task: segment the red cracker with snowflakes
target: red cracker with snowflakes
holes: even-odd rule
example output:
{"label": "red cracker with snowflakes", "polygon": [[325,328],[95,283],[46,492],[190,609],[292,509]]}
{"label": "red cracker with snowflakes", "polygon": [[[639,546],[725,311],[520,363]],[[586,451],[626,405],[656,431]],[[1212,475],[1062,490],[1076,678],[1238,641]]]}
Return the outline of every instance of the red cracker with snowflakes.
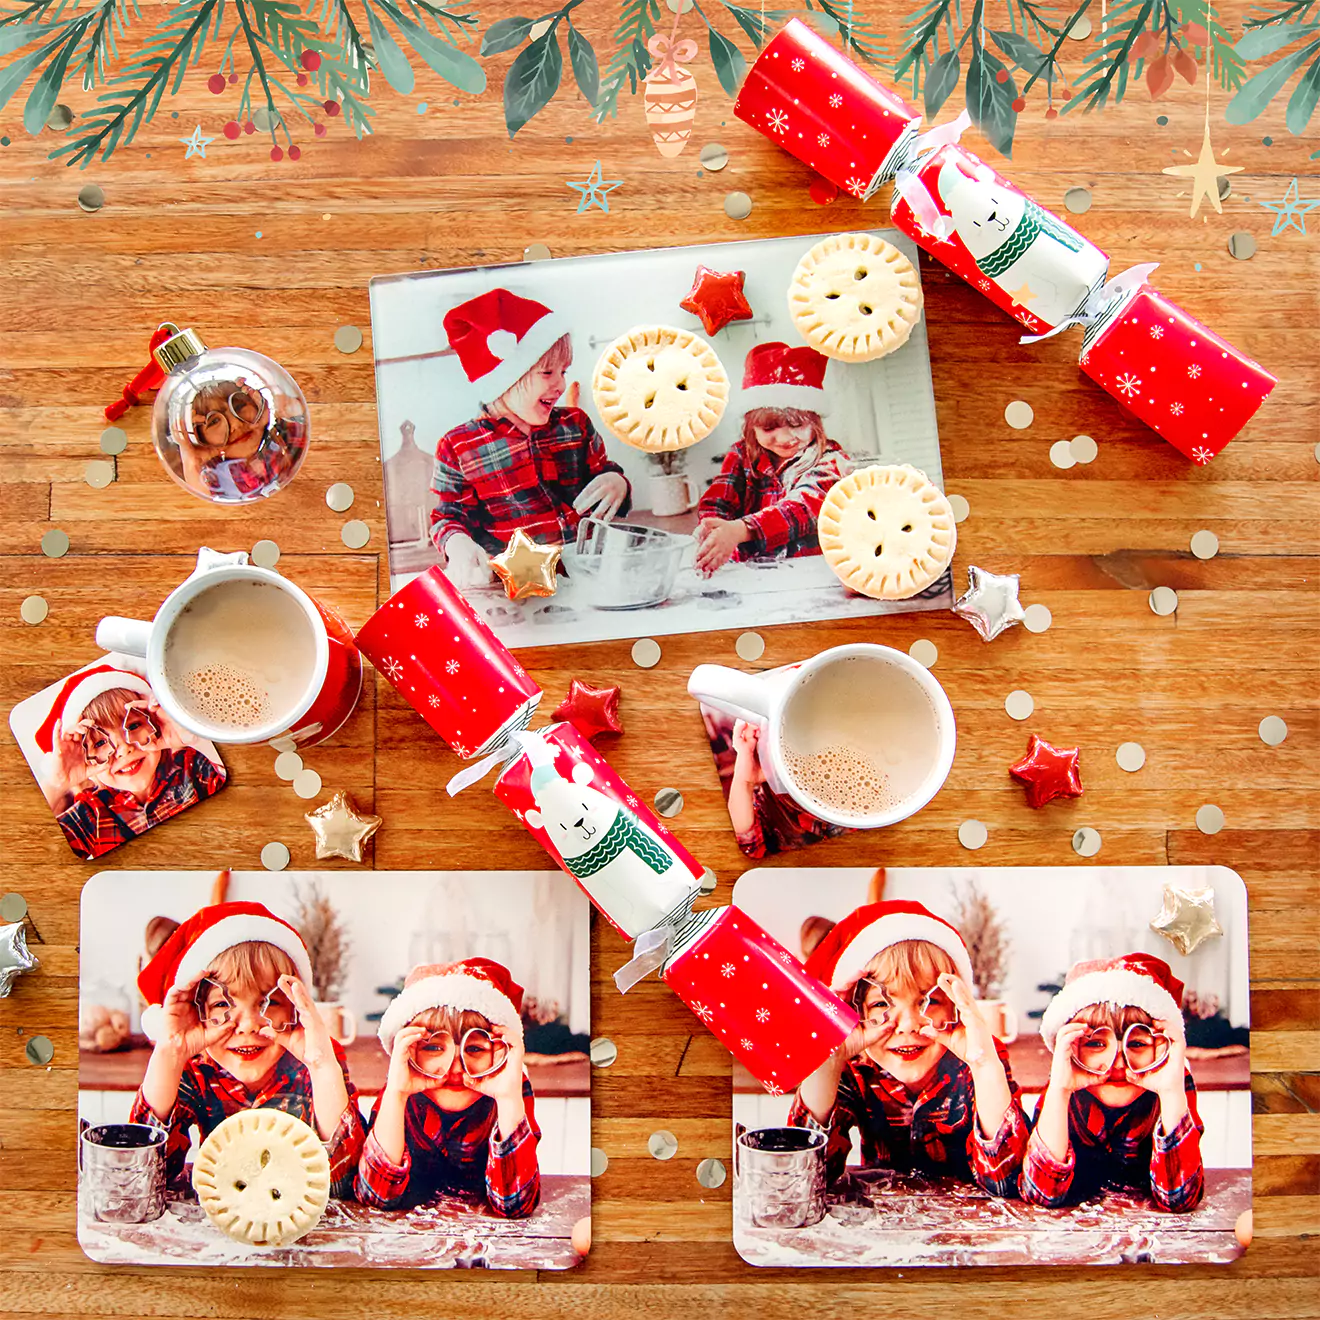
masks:
{"label": "red cracker with snowflakes", "polygon": [[1114,301],[1086,329],[1080,361],[1080,368],[1126,408],[1197,465],[1203,465],[1219,454],[1250,420],[1277,383],[1274,376],[1148,284],[1141,284]]}
{"label": "red cracker with snowflakes", "polygon": [[791,1092],[839,1047],[859,1020],[853,1009],[804,969],[803,964],[740,908],[725,907],[697,912],[680,932],[660,976],[744,1066],[772,1095]]}
{"label": "red cracker with snowflakes", "polygon": [[396,592],[366,623],[356,635],[358,648],[422,717],[463,758],[483,755],[504,744],[513,731],[527,727],[542,691],[436,565]]}
{"label": "red cracker with snowflakes", "polygon": [[749,71],[734,105],[735,114],[807,165],[857,198],[869,198],[881,184],[893,177],[921,120],[920,112],[878,82],[801,20],[792,19],[766,46]]}

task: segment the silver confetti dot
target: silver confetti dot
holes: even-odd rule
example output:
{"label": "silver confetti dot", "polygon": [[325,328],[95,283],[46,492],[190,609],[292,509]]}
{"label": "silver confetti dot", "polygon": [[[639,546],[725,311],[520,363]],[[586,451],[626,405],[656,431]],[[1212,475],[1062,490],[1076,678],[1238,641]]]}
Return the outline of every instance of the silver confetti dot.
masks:
{"label": "silver confetti dot", "polygon": [[524,262],[531,262],[542,261],[551,259],[552,255],[550,248],[544,243],[537,242],[530,245],[524,249],[523,258]]}
{"label": "silver confetti dot", "polygon": [[1049,452],[1050,461],[1057,468],[1066,470],[1075,465],[1077,461],[1073,454],[1070,440],[1058,440],[1051,445]]}
{"label": "silver confetti dot", "polygon": [[253,565],[264,568],[270,569],[275,567],[279,561],[281,553],[278,545],[274,540],[264,539],[255,543],[250,553],[250,560]]}
{"label": "silver confetti dot", "polygon": [[272,871],[283,871],[289,864],[291,855],[287,846],[281,842],[271,841],[264,845],[260,855],[262,864],[265,869]]}
{"label": "silver confetti dot", "polygon": [[666,5],[670,12],[676,14],[690,12],[696,0],[665,0]]}
{"label": "silver confetti dot", "polygon": [[675,788],[663,788],[656,793],[654,800],[655,809],[658,815],[667,818],[673,817],[681,813],[684,805],[684,800],[680,791]]}
{"label": "silver confetti dot", "polygon": [[265,133],[279,126],[283,121],[279,110],[263,106],[255,110],[252,117],[255,128],[260,132]]}
{"label": "silver confetti dot", "polygon": [[268,745],[277,753],[297,751],[298,747],[298,741],[286,733],[270,740]]}
{"label": "silver confetti dot", "polygon": [[34,626],[40,624],[48,617],[49,609],[47,601],[41,595],[33,595],[25,598],[22,602],[20,608],[20,615],[24,623]]}
{"label": "silver confetti dot", "polygon": [[655,1159],[665,1161],[671,1159],[678,1151],[678,1142],[673,1133],[666,1130],[659,1130],[651,1134],[647,1143],[649,1152]]}
{"label": "silver confetti dot", "polygon": [[1088,14],[1083,14],[1071,27],[1068,34],[1070,39],[1081,41],[1087,39],[1093,32],[1092,22]]}
{"label": "silver confetti dot", "polygon": [[727,1171],[725,1166],[719,1159],[707,1158],[699,1162],[696,1171],[696,1179],[701,1186],[708,1189],[715,1189],[723,1185],[727,1178]]}
{"label": "silver confetti dot", "polygon": [[1024,625],[1029,632],[1038,634],[1047,631],[1052,624],[1052,614],[1048,607],[1039,603],[1035,603],[1026,607],[1023,621]]}
{"label": "silver confetti dot", "polygon": [[919,664],[928,669],[932,668],[938,661],[938,649],[934,642],[924,638],[915,640],[911,645],[908,652],[909,656]]}
{"label": "silver confetti dot", "polygon": [[1091,209],[1092,201],[1092,193],[1087,187],[1077,186],[1068,189],[1064,195],[1064,205],[1069,212],[1075,214],[1084,214]]}
{"label": "silver confetti dot", "polygon": [[1086,464],[1093,462],[1098,455],[1098,445],[1094,438],[1088,435],[1082,434],[1073,437],[1069,444],[1070,451],[1073,458],[1077,463]]}
{"label": "silver confetti dot", "polygon": [[26,900],[22,894],[17,892],[10,892],[0,897],[0,921],[11,924],[24,920],[28,911],[28,906]]}
{"label": "silver confetti dot", "polygon": [[58,103],[52,107],[45,126],[55,131],[62,131],[68,128],[72,123],[74,116],[72,109],[66,104]]}
{"label": "silver confetti dot", "polygon": [[590,1041],[589,1054],[590,1062],[593,1067],[604,1068],[613,1065],[618,1055],[617,1047],[613,1041],[607,1037],[595,1037]]}
{"label": "silver confetti dot", "polygon": [[1239,260],[1249,260],[1254,256],[1257,250],[1257,244],[1253,235],[1243,230],[1232,234],[1228,240],[1228,250],[1231,256]]}
{"label": "silver confetti dot", "polygon": [[333,511],[342,513],[351,508],[355,498],[355,492],[349,484],[342,482],[336,482],[327,489],[325,498],[327,506]]}
{"label": "silver confetti dot", "polygon": [[77,195],[77,204],[84,211],[90,213],[96,212],[103,208],[106,199],[104,191],[98,184],[86,184]]}
{"label": "silver confetti dot", "polygon": [[1219,540],[1215,533],[1206,529],[1202,529],[1193,534],[1190,540],[1190,549],[1194,556],[1201,560],[1207,560],[1215,557],[1219,550]]}
{"label": "silver confetti dot", "polygon": [[708,867],[705,867],[699,881],[701,894],[711,894],[717,887],[718,883],[718,879],[715,872]]}
{"label": "silver confetti dot", "polygon": [[717,142],[711,142],[702,147],[700,154],[700,163],[707,170],[711,172],[719,172],[727,166],[729,159],[728,151],[723,145]]}
{"label": "silver confetti dot", "polygon": [[333,339],[336,349],[346,355],[354,353],[362,347],[363,341],[363,332],[358,326],[349,324],[338,327],[334,333]]}
{"label": "silver confetti dot", "polygon": [[1195,819],[1198,830],[1207,835],[1214,835],[1221,831],[1225,823],[1224,812],[1215,804],[1204,804],[1197,810]]}
{"label": "silver confetti dot", "polygon": [[1178,597],[1175,590],[1166,586],[1161,586],[1153,589],[1149,595],[1149,606],[1154,613],[1161,616],[1167,616],[1172,614],[1178,609]]}
{"label": "silver confetti dot", "polygon": [[44,533],[41,539],[41,548],[44,555],[53,558],[63,557],[68,551],[70,547],[70,539],[65,532],[59,529],[51,529]]}
{"label": "silver confetti dot", "polygon": [[1023,400],[1013,400],[1005,407],[1004,418],[1008,426],[1014,429],[1021,430],[1028,428],[1034,420],[1034,411],[1030,404]]}
{"label": "silver confetti dot", "polygon": [[1258,733],[1262,741],[1271,747],[1281,745],[1287,737],[1288,731],[1286,723],[1280,716],[1267,716],[1259,722]]}
{"label": "silver confetti dot", "polygon": [[370,539],[370,529],[365,522],[358,520],[351,520],[345,523],[341,531],[341,539],[346,547],[354,550],[364,548]]}
{"label": "silver confetti dot", "polygon": [[103,430],[100,436],[100,449],[105,455],[115,456],[124,452],[127,447],[127,435],[121,428],[112,426]]}
{"label": "silver confetti dot", "polygon": [[115,478],[115,464],[109,460],[102,459],[89,461],[84,467],[84,479],[87,485],[95,489],[103,489],[112,484]]}
{"label": "silver confetti dot", "polygon": [[637,666],[647,669],[654,667],[659,663],[661,656],[661,648],[658,642],[651,638],[642,638],[635,641],[631,649],[631,656],[633,661]]}
{"label": "silver confetti dot", "polygon": [[321,776],[314,769],[304,768],[297,773],[292,781],[294,791],[298,797],[305,799],[313,799],[320,793],[322,786]]}
{"label": "silver confetti dot", "polygon": [[43,1035],[38,1035],[30,1038],[27,1042],[25,1052],[27,1059],[32,1065],[45,1066],[50,1064],[54,1056],[54,1047],[49,1038]]}
{"label": "silver confetti dot", "polygon": [[594,1178],[602,1176],[607,1169],[609,1162],[605,1151],[599,1148],[592,1147],[590,1153],[590,1176]]}
{"label": "silver confetti dot", "polygon": [[293,781],[303,769],[304,765],[301,757],[297,752],[289,751],[284,751],[277,756],[274,763],[274,770],[278,778],[285,781]]}
{"label": "silver confetti dot", "polygon": [[1084,857],[1093,857],[1100,851],[1102,839],[1098,831],[1089,827],[1084,827],[1076,830],[1072,837],[1072,846],[1075,852]]}
{"label": "silver confetti dot", "polygon": [[953,493],[946,496],[951,507],[956,523],[963,523],[970,514],[970,505],[966,498],[960,494]]}
{"label": "silver confetti dot", "polygon": [[1115,758],[1119,767],[1126,772],[1134,773],[1142,769],[1146,761],[1146,753],[1141,744],[1129,741],[1121,744],[1116,751]]}
{"label": "silver confetti dot", "polygon": [[754,662],[760,659],[764,654],[766,648],[764,638],[756,632],[743,632],[737,639],[735,645],[736,654],[745,661]]}
{"label": "silver confetti dot", "polygon": [[1005,700],[1004,707],[1007,714],[1016,721],[1023,721],[1029,718],[1034,711],[1034,700],[1028,691],[1017,689],[1008,694]]}
{"label": "silver confetti dot", "polygon": [[751,198],[744,192],[731,192],[726,197],[724,203],[725,212],[728,217],[735,220],[744,220],[750,215],[752,208]]}
{"label": "silver confetti dot", "polygon": [[986,843],[988,836],[988,831],[985,825],[978,820],[969,819],[962,821],[958,828],[958,838],[961,845],[968,850],[978,850]]}

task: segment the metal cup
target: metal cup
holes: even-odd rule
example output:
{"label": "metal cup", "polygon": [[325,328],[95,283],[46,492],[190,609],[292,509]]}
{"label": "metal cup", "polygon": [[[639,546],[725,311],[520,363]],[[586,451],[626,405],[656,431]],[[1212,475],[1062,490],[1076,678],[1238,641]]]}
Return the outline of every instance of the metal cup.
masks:
{"label": "metal cup", "polygon": [[85,1211],[93,1219],[114,1223],[146,1223],[160,1218],[165,1213],[165,1130],[148,1124],[128,1123],[86,1125],[80,1133],[79,1152],[80,1186]]}
{"label": "metal cup", "polygon": [[740,1201],[753,1227],[800,1228],[820,1222],[825,1212],[825,1133],[811,1128],[781,1127],[740,1131],[735,1142],[735,1172],[740,1182]]}

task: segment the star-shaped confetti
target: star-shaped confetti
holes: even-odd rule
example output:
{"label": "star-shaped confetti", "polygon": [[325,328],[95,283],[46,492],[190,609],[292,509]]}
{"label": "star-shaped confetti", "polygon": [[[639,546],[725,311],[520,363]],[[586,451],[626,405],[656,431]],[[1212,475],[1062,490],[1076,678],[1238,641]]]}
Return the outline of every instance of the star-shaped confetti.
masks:
{"label": "star-shaped confetti", "polygon": [[562,547],[542,545],[530,537],[521,529],[516,529],[503,552],[490,558],[490,566],[503,584],[509,600],[519,600],[530,597],[547,597],[554,594],[557,586],[556,573]]}
{"label": "star-shaped confetti", "polygon": [[618,686],[595,688],[574,677],[570,683],[568,695],[555,710],[551,718],[555,721],[569,720],[588,740],[605,733],[622,733],[623,729],[618,713],[620,690]]}
{"label": "star-shaped confetti", "polygon": [[1083,792],[1079,769],[1079,748],[1057,748],[1032,733],[1024,756],[1008,768],[1010,775],[1024,785],[1028,806],[1040,808],[1057,798],[1078,798]]}
{"label": "star-shaped confetti", "polygon": [[1197,215],[1202,200],[1209,199],[1217,213],[1222,213],[1222,203],[1219,192],[1219,178],[1243,171],[1243,167],[1229,167],[1218,164],[1211,141],[1209,112],[1207,107],[1203,141],[1200,153],[1193,163],[1163,168],[1162,172],[1168,175],[1189,178],[1192,188],[1189,216],[1193,218]]}
{"label": "star-shaped confetti", "polygon": [[304,816],[316,837],[315,854],[317,859],[338,857],[357,862],[363,861],[363,846],[383,824],[381,816],[358,813],[344,791],[336,791],[330,801]]}
{"label": "star-shaped confetti", "polygon": [[1009,295],[1016,304],[1025,307],[1038,296],[1028,282],[1024,282],[1018,289],[1008,291]]}
{"label": "star-shaped confetti", "polygon": [[178,139],[187,149],[185,153],[185,160],[195,156],[206,157],[206,146],[216,139],[202,136],[202,129],[199,123],[188,137]]}
{"label": "star-shaped confetti", "polygon": [[1150,924],[1151,929],[1165,937],[1185,956],[1190,954],[1206,939],[1222,936],[1224,932],[1217,920],[1214,909],[1214,891],[1212,887],[1189,888],[1167,883],[1163,888],[1162,910]]}
{"label": "star-shaped confetti", "polygon": [[8,996],[16,979],[24,972],[39,967],[38,959],[27,950],[25,924],[21,921],[0,926],[0,998]]}
{"label": "star-shaped confetti", "polygon": [[1016,574],[1004,575],[995,574],[973,565],[968,567],[968,589],[954,604],[951,611],[970,622],[985,642],[992,641],[1009,627],[1022,623],[1025,613],[1018,599],[1020,577]]}
{"label": "star-shaped confetti", "polygon": [[609,213],[608,195],[622,184],[623,180],[603,180],[601,164],[598,159],[588,179],[581,181],[569,181],[565,185],[580,192],[580,199],[576,210],[579,215],[593,206],[597,206],[604,212]]}
{"label": "star-shaped confetti", "polygon": [[753,319],[753,311],[744,294],[745,272],[719,272],[698,264],[692,288],[678,306],[699,317],[707,334],[712,336],[731,322]]}
{"label": "star-shaped confetti", "polygon": [[1305,236],[1307,232],[1305,218],[1306,214],[1320,206],[1320,199],[1304,199],[1300,197],[1298,179],[1294,177],[1281,202],[1277,203],[1261,202],[1261,206],[1276,213],[1270,236],[1278,235],[1284,228],[1295,228]]}

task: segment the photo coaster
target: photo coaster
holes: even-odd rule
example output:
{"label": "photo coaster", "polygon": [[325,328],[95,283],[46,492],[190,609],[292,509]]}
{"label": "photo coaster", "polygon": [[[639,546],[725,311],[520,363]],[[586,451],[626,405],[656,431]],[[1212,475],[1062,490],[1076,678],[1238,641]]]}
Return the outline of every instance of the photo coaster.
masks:
{"label": "photo coaster", "polygon": [[[1244,882],[1227,867],[757,869],[738,879],[733,901],[856,1007],[872,1037],[864,1052],[837,1066],[838,1080],[815,1073],[795,1095],[770,1096],[742,1069],[734,1070],[734,1242],[743,1260],[758,1266],[1080,1265],[1225,1263],[1240,1256],[1250,1241],[1252,1171],[1247,900]],[[1008,1080],[1014,1100],[992,1136],[981,1133],[981,1118],[1003,1104],[990,1077]],[[1066,1077],[1067,1104],[1047,1104],[1053,1077]],[[1061,1068],[1045,1039],[1069,1049]],[[983,1063],[976,1077],[958,1053]],[[1165,1134],[1164,1106],[1179,1118]],[[957,981],[935,979],[950,967]]]}
{"label": "photo coaster", "polygon": [[227,771],[215,744],[181,729],[159,708],[142,660],[111,651],[14,706],[9,717],[10,728],[73,853],[82,860],[95,859],[219,792],[227,783]]}
{"label": "photo coaster", "polygon": [[[577,1265],[590,1249],[589,903],[561,872],[371,872],[254,872],[98,872],[82,889],[80,946],[78,1238],[86,1255],[101,1264],[385,1268],[565,1269]],[[162,1003],[171,985],[185,988],[177,1009],[193,1030],[211,1033],[180,1072],[168,1123],[157,1118],[146,1068],[170,1023]],[[338,1060],[349,1104],[332,1133],[321,1132],[315,1104],[328,1098],[301,1059],[318,1045]],[[394,1136],[374,1137],[376,1116],[392,1099],[405,1107]],[[526,1123],[500,1132],[497,1110],[520,1096]]]}

